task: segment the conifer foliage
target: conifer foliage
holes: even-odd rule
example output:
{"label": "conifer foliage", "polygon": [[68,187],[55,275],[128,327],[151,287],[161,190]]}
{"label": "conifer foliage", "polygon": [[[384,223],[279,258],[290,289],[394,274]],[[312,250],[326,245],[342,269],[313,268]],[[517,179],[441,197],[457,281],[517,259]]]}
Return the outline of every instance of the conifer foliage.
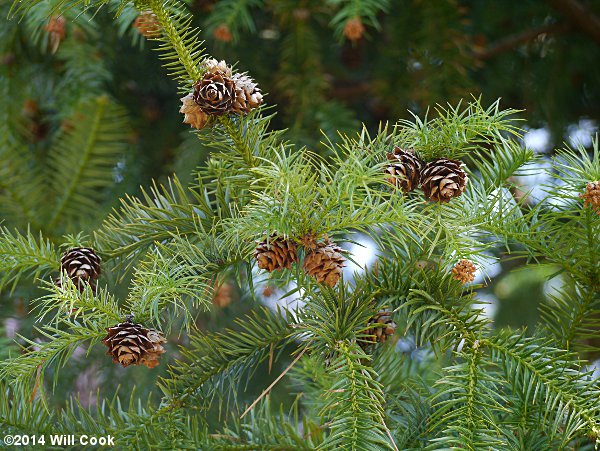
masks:
{"label": "conifer foliage", "polygon": [[[153,20],[150,38],[184,98],[182,110],[198,141],[213,149],[207,161],[193,171],[193,182],[186,186],[175,177],[124,200],[85,241],[81,235],[45,238],[43,232],[67,218],[95,209],[101,200],[95,188],[127,138],[112,121],[125,116],[103,96],[82,105],[82,117],[59,143],[47,164],[58,177],[48,187],[53,208],[29,204],[26,188],[0,182],[0,191],[17,223],[30,218],[37,235],[0,230],[0,285],[4,290],[30,278],[46,293],[32,300],[38,320],[36,338],[24,337],[26,347],[0,362],[0,424],[10,433],[112,434],[121,449],[586,449],[600,437],[600,385],[587,362],[598,356],[600,292],[600,217],[595,210],[600,169],[600,144],[595,140],[591,154],[585,148],[560,150],[548,171],[552,181],[543,186],[544,197],[534,204],[512,192],[512,182],[536,156],[521,144],[517,110],[501,110],[498,101],[485,108],[477,98],[455,106],[438,106],[434,115],[381,127],[375,134],[363,129],[326,144],[322,155],[290,142],[269,126],[273,113],[262,104],[262,94],[249,75],[239,73],[203,52],[201,37],[181,3],[176,0],[56,1],[56,10],[107,5],[132,9]],[[482,312],[474,271],[485,266],[488,249],[502,247],[507,258],[518,256],[556,265],[564,288],[542,307],[542,322],[536,330],[498,329]],[[121,375],[163,371],[150,389],[154,396],[145,402],[134,390],[128,402],[103,391],[95,409],[72,399],[53,410],[48,374],[60,385],[65,365],[109,348],[102,365],[118,367]],[[234,278],[253,307],[229,330],[200,329],[194,318],[213,307],[217,279]],[[358,38],[358,20],[376,26],[376,14],[387,2],[357,2],[328,1],[348,5],[334,22],[355,23],[347,33]],[[351,243],[362,234],[376,244],[377,264],[352,274],[346,268],[352,260]],[[275,287],[300,301],[296,308],[281,302],[274,309],[258,305],[259,285]],[[239,402],[239,396],[259,368],[281,369],[270,384],[263,380],[253,402]],[[44,183],[25,153],[0,146],[17,175],[33,167],[32,183]],[[280,383],[298,396],[275,407],[269,394]],[[62,266],[60,287],[44,278]],[[12,12],[30,14],[18,0]],[[173,92],[172,109],[180,109],[177,92]],[[60,261],[59,245],[67,252]],[[126,285],[129,294],[117,294]]]}

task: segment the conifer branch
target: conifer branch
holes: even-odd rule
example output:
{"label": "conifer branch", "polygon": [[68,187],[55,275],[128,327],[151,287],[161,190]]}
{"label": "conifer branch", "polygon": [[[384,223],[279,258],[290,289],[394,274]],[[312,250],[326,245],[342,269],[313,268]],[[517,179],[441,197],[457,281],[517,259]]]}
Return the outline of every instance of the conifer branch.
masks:
{"label": "conifer branch", "polygon": [[186,404],[201,396],[208,404],[215,395],[222,396],[229,386],[241,383],[241,375],[252,373],[258,364],[268,357],[272,347],[277,351],[287,344],[292,331],[290,325],[283,312],[272,313],[264,307],[245,318],[236,321],[240,331],[228,330],[210,334],[198,333],[192,336],[190,346],[182,350],[183,360],[173,367],[170,378],[162,380],[161,387],[167,397],[168,402],[162,411],[167,411],[174,405]]}
{"label": "conifer branch", "polygon": [[498,100],[485,109],[478,98],[465,105],[460,103],[456,106],[436,106],[437,117],[430,119],[427,115],[422,119],[415,116],[413,121],[401,120],[395,125],[398,129],[396,141],[401,148],[413,148],[424,160],[430,160],[442,156],[446,158],[458,159],[472,151],[481,149],[485,144],[495,146],[506,139],[505,134],[513,138],[520,136],[520,129],[512,117],[517,114],[518,110],[510,109],[500,110]]}
{"label": "conifer branch", "polygon": [[[80,105],[78,114],[74,117],[73,131],[56,138],[56,144],[51,154],[50,168],[53,182],[51,186],[57,198],[57,204],[50,217],[46,226],[50,229],[54,228],[57,222],[69,216],[87,214],[97,209],[99,197],[98,189],[113,181],[113,169],[119,155],[124,151],[127,131],[126,119],[121,109],[111,104],[107,97],[99,97],[94,100]],[[92,110],[92,114],[88,116],[88,110]]]}
{"label": "conifer branch", "polygon": [[[87,322],[82,325],[65,321],[61,321],[70,329],[64,330],[54,326],[45,326],[36,330],[46,341],[42,343],[38,343],[25,337],[21,337],[27,344],[29,348],[23,355],[6,360],[0,363],[0,379],[11,380],[24,387],[30,387],[38,368],[41,368],[40,377],[44,378],[45,370],[51,365],[56,365],[56,370],[54,374],[55,384],[58,377],[59,369],[65,365],[78,347],[86,343],[94,344],[106,335],[105,328],[111,324],[107,322]],[[43,385],[39,387],[43,389]]]}
{"label": "conifer branch", "polygon": [[52,431],[52,425],[55,419],[54,415],[46,409],[41,403],[24,401],[26,397],[24,393],[18,390],[4,382],[0,380],[0,425],[5,433],[10,434],[43,434]]}
{"label": "conifer branch", "polygon": [[360,361],[366,357],[356,344],[352,345],[346,342],[339,342],[335,351],[337,356],[331,363],[333,381],[324,394],[326,402],[321,414],[326,418],[332,419],[329,424],[330,434],[319,449],[328,449],[348,446],[352,449],[363,449],[384,448],[398,450],[395,444],[389,437],[389,431],[385,423],[385,415],[383,407],[385,402],[382,388],[376,381],[376,376],[371,369]]}
{"label": "conifer branch", "polygon": [[379,23],[377,17],[381,12],[386,12],[390,6],[389,0],[327,0],[327,4],[340,8],[331,20],[330,25],[336,28],[336,35],[341,36],[344,24],[349,20],[357,17],[362,19],[365,23],[379,29]]}
{"label": "conifer branch", "polygon": [[262,398],[268,394],[271,390],[288,372],[294,365],[304,354],[308,350],[310,346],[311,342],[309,342],[304,348],[294,359],[278,377],[272,382],[250,406],[244,411],[240,417],[241,420],[247,415]]}
{"label": "conifer branch", "polygon": [[217,3],[206,20],[206,28],[208,33],[214,33],[215,29],[220,26],[225,26],[227,31],[231,33],[230,39],[235,42],[239,37],[241,31],[256,32],[256,27],[252,15],[252,9],[257,9],[263,4],[263,0],[225,0]]}
{"label": "conifer branch", "polygon": [[554,8],[561,12],[569,20],[579,27],[583,31],[595,40],[597,44],[600,44],[600,18],[578,0],[551,0],[550,2]]}
{"label": "conifer branch", "polygon": [[[212,208],[203,191],[197,192],[185,189],[176,178],[172,178],[166,186],[154,184],[148,191],[142,190],[141,199],[129,196],[121,200],[121,208],[119,212],[114,212],[105,221],[102,228],[96,232],[95,238],[100,250],[114,258],[134,255],[139,256],[156,242],[162,242],[176,236],[184,236],[197,232],[201,225],[197,223],[203,219],[212,225]],[[191,203],[187,196],[192,196],[196,202]],[[198,209],[202,215],[195,214]],[[210,212],[210,216],[205,213]]]}
{"label": "conifer branch", "polygon": [[[166,67],[173,71],[170,75],[175,77],[179,80],[182,90],[187,91],[193,83],[201,77],[200,63],[203,59],[202,54],[201,42],[198,38],[200,30],[190,27],[192,16],[186,13],[181,13],[177,11],[175,0],[164,1],[160,0],[142,0],[134,2],[138,8],[149,7],[157,17],[163,34],[161,49]],[[170,9],[175,9],[175,14]]]}
{"label": "conifer branch", "polygon": [[11,233],[7,228],[0,228],[0,291],[11,284],[13,290],[21,279],[26,276],[31,279],[35,279],[52,271],[58,271],[59,267],[59,254],[55,247],[48,239],[44,239],[41,234],[37,239],[29,230],[24,236],[17,231]]}
{"label": "conifer branch", "polygon": [[[562,429],[562,442],[568,442],[581,428],[597,437],[600,431],[599,413],[597,400],[600,395],[600,390],[596,381],[570,361],[571,354],[552,347],[549,342],[537,339],[511,335],[505,333],[485,341],[491,352],[491,357],[501,368],[506,379],[514,386],[519,387],[519,392],[526,396],[527,402],[539,405],[547,410],[544,418],[554,418],[554,425],[551,430],[557,431],[559,424]],[[539,353],[539,349],[544,349],[544,354]]]}
{"label": "conifer branch", "polygon": [[545,35],[561,34],[571,30],[570,25],[563,22],[557,22],[538,26],[513,34],[504,37],[491,43],[485,48],[474,51],[473,56],[478,59],[483,60],[488,60],[515,49],[518,47]]}

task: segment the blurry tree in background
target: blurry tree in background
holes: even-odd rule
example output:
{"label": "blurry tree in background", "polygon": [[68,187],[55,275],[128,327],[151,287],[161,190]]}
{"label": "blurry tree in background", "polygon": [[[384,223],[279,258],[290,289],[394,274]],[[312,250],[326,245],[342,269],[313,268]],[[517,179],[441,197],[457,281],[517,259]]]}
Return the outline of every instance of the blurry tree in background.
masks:
{"label": "blurry tree in background", "polygon": [[[578,124],[581,119],[598,120],[599,70],[596,64],[600,47],[600,2],[590,1],[556,0],[550,2],[526,1],[481,2],[449,1],[275,1],[193,1],[199,24],[212,34],[207,39],[207,48],[215,55],[238,61],[241,70],[250,70],[264,86],[270,86],[270,102],[279,105],[287,115],[281,119],[297,134],[312,143],[320,139],[314,130],[322,129],[329,134],[335,130],[352,128],[356,119],[373,127],[380,122],[407,116],[407,109],[419,114],[435,103],[454,103],[473,94],[489,102],[501,97],[506,106],[523,109],[531,126],[549,128],[555,138],[549,145],[561,143],[569,125]],[[353,21],[359,21],[361,28],[351,27]],[[217,31],[227,29],[225,36]]]}
{"label": "blurry tree in background", "polygon": [[[504,106],[523,109],[531,127],[547,127],[553,137],[546,147],[559,144],[583,120],[593,129],[599,117],[599,70],[596,63],[600,46],[600,4],[590,1],[556,0],[549,2],[530,1],[476,2],[442,1],[318,1],[205,0],[188,2],[195,24],[202,28],[207,50],[221,60],[238,61],[238,70],[250,71],[261,85],[269,87],[269,104],[277,105],[280,113],[274,124],[290,128],[290,136],[314,146],[321,140],[320,129],[334,139],[337,131],[354,130],[360,121],[375,129],[379,122],[407,117],[409,110],[421,115],[431,105],[457,102],[474,94],[487,103],[502,97]],[[165,80],[151,48],[133,25],[137,14],[128,6],[113,27],[109,2],[96,15],[65,13],[59,22],[62,31],[52,33],[48,18],[56,1],[37,6],[21,24],[3,19],[1,61],[6,73],[27,82],[27,89],[17,90],[24,102],[11,102],[12,109],[22,109],[25,100],[33,101],[39,110],[36,119],[54,126],[46,115],[57,112],[57,102],[63,110],[77,98],[106,90],[130,111],[133,120],[132,139],[142,151],[136,157],[136,180],[156,176],[178,162],[182,127],[169,102],[174,85]],[[7,12],[11,2],[6,2],[3,11]],[[51,85],[58,76],[62,83]],[[48,70],[31,72],[43,66]],[[28,71],[35,77],[21,76]]]}
{"label": "blurry tree in background", "polygon": [[[478,130],[493,129],[486,112],[472,105],[490,105],[499,97],[502,110],[518,109],[527,126],[518,144],[538,152],[536,160],[523,149],[505,147],[506,155],[521,159],[507,175],[494,165],[464,157],[477,175],[499,172],[510,177],[511,192],[525,214],[535,212],[542,198],[565,193],[539,187],[558,173],[574,191],[597,167],[593,141],[600,117],[600,1],[569,0],[488,2],[443,0],[248,0],[122,1],[36,0],[0,3],[0,247],[0,359],[24,355],[15,342],[35,351],[49,337],[34,322],[35,315],[51,313],[51,300],[61,297],[51,283],[60,268],[60,253],[77,245],[99,246],[108,268],[102,281],[111,289],[98,296],[114,313],[141,291],[135,291],[155,268],[146,265],[146,245],[157,239],[153,263],[176,249],[166,247],[178,233],[197,232],[205,225],[180,220],[209,213],[189,207],[186,186],[210,188],[193,200],[219,206],[219,215],[236,215],[222,205],[247,206],[235,196],[250,193],[243,176],[227,174],[237,162],[222,166],[209,153],[239,144],[219,127],[192,134],[179,113],[181,86],[166,76],[177,69],[160,64],[166,48],[142,15],[163,2],[173,18],[187,10],[193,15],[184,29],[200,28],[206,54],[235,63],[236,72],[248,72],[267,93],[263,116],[277,112],[269,121],[258,117],[256,149],[287,139],[352,172],[352,165],[339,163],[336,144],[351,153],[367,142],[378,150],[391,152],[385,124],[447,114],[442,133],[461,121]],[[193,353],[229,345],[229,329],[246,314],[257,315],[256,302],[273,307],[298,297],[309,303],[323,294],[283,277],[267,283],[239,254],[224,264],[208,238],[204,243],[213,254],[192,256],[224,265],[201,284],[187,288],[189,297],[211,298],[214,309],[177,316],[178,303],[165,307],[169,319],[162,325],[169,338],[170,361],[194,359]],[[502,247],[497,243],[477,249],[479,296],[496,329],[527,326],[526,337],[539,321],[553,319],[549,303],[568,315],[567,301],[583,297],[580,286],[564,273],[563,262],[547,257],[533,242],[519,243],[517,229]],[[146,399],[159,381],[163,394],[182,389],[183,382],[163,365],[153,370],[107,365],[102,344],[87,351],[77,345],[40,363],[29,393],[56,408],[64,408],[69,395],[79,395],[82,407],[95,406],[97,393],[113,395],[122,382],[126,399],[135,380],[135,396]],[[397,315],[398,327],[407,333],[379,355],[372,367],[384,375],[376,382],[394,391],[392,433],[411,429],[414,436],[401,436],[407,447],[426,441],[428,421],[443,431],[445,419],[432,414],[432,406],[446,401],[428,398],[422,387],[399,386],[392,373],[431,383],[442,365],[415,331],[410,319]],[[206,394],[212,399],[221,388],[236,406],[246,405],[283,371],[300,350],[290,338],[251,358],[253,366],[228,367],[214,355],[207,357],[206,371],[223,364],[227,374]],[[387,283],[400,290],[414,282],[403,268],[386,267],[397,276],[398,288],[374,265],[375,241],[360,233],[352,250],[356,262],[372,268],[355,276],[367,292]],[[319,393],[330,381],[317,356],[301,361],[289,373],[310,399],[320,399],[321,405],[302,404],[304,411],[341,408],[331,399],[324,402]],[[148,411],[111,411],[97,414],[98,425],[129,415],[129,425],[142,425],[142,432],[127,430],[126,438],[145,436]],[[205,435],[204,424],[189,426],[191,442],[239,439],[252,427],[238,424],[220,434]],[[246,330],[238,341],[292,334],[279,316],[269,312],[264,331]],[[432,255],[421,255],[422,249],[401,249],[410,265],[424,269],[449,256],[432,245]],[[586,342],[581,354],[592,361],[600,357],[583,317],[572,321],[583,321],[584,334],[565,334],[564,348],[571,351],[571,340]],[[256,443],[268,442],[272,416],[267,403],[260,403],[254,420]],[[560,438],[530,434],[523,424],[512,445],[554,447]],[[522,342],[506,335],[489,348],[492,355],[512,346],[524,353],[535,352],[538,338]],[[322,443],[324,426],[307,421],[298,435],[309,449]],[[279,384],[269,393],[273,406],[283,402],[298,408],[288,388]],[[92,295],[67,289],[66,302],[90,302],[84,307],[100,315]],[[594,423],[584,415],[562,423],[558,413],[551,424],[571,439],[573,421]],[[565,154],[551,167],[553,152],[564,143],[581,149],[581,159]],[[0,367],[0,376],[28,372],[35,359]],[[325,294],[324,311],[341,300],[352,305],[354,293]],[[282,437],[294,437],[298,411],[291,410]],[[139,235],[129,242],[115,242],[114,234],[129,227]],[[493,392],[496,372],[476,374],[487,391]],[[209,427],[228,416],[209,403]],[[164,408],[158,412],[168,417],[165,436],[181,426]],[[466,119],[446,106],[472,102]],[[248,387],[229,391],[229,379],[248,378]],[[414,140],[427,153],[435,144],[416,132]],[[201,331],[226,331],[221,335],[188,335],[191,323]],[[180,286],[164,275],[164,290],[179,294]],[[473,307],[453,288],[461,313]],[[482,356],[461,354],[460,370]],[[51,419],[26,409],[17,415],[36,417],[40,424]],[[418,280],[424,286],[446,286],[447,280]],[[598,297],[592,293],[580,313],[592,310]],[[335,232],[346,239],[357,229],[342,226]],[[530,370],[545,375],[545,366],[532,359]],[[11,403],[9,391],[0,395],[0,411]],[[60,424],[76,423],[73,405]],[[565,217],[541,224],[555,232]],[[177,370],[191,377],[199,370],[181,364]],[[584,448],[592,443],[580,437],[568,446]],[[299,317],[312,333],[316,317]],[[390,348],[402,353],[404,361],[392,363]],[[220,177],[232,177],[234,188],[219,186]],[[528,395],[512,404],[527,412]],[[566,169],[587,164],[572,180]],[[52,395],[52,379],[68,358]],[[462,376],[451,372],[444,381],[448,387]],[[572,357],[557,351],[549,357],[566,362]],[[83,337],[89,324],[73,319]],[[355,136],[364,123],[366,131],[355,142],[343,135]],[[343,355],[362,365],[353,348]],[[597,230],[597,221],[589,213],[588,230]],[[145,219],[159,230],[155,236],[147,231]],[[493,141],[473,144],[473,148],[497,145]],[[124,210],[107,220],[109,213],[122,205]],[[268,179],[265,168],[251,174]],[[480,341],[475,338],[467,343],[476,351]],[[231,236],[227,245],[244,247]],[[459,145],[471,149],[466,134]],[[357,265],[344,272],[349,281]],[[450,349],[442,336],[442,354]],[[492,192],[482,176],[482,190]],[[232,195],[236,182],[245,187]],[[267,131],[286,130],[272,137]],[[516,423],[507,413],[505,424]],[[400,131],[391,140],[406,138]]]}

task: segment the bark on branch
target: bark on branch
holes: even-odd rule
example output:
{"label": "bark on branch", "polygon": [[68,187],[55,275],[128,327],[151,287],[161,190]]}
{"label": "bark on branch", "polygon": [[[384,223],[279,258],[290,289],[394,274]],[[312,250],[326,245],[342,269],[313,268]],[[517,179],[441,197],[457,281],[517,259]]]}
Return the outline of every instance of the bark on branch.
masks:
{"label": "bark on branch", "polygon": [[583,32],[593,39],[598,44],[600,44],[600,18],[593,13],[592,11],[577,0],[549,0],[549,3],[567,19],[574,25],[577,26],[578,30]]}
{"label": "bark on branch", "polygon": [[571,28],[569,24],[563,23],[554,23],[532,28],[519,33],[514,34],[501,39],[493,43],[486,48],[474,52],[473,56],[480,60],[485,60],[493,58],[501,54],[511,50],[536,38],[541,35],[546,34],[557,34],[566,32]]}

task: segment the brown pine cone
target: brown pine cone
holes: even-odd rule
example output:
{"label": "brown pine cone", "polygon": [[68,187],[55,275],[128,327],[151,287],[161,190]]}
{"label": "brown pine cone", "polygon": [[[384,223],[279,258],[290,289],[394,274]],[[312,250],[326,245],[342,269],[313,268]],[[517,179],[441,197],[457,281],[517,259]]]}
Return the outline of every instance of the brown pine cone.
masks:
{"label": "brown pine cone", "polygon": [[203,112],[209,115],[218,116],[224,115],[232,112],[233,104],[236,97],[236,86],[234,80],[230,77],[230,72],[224,71],[217,67],[207,71],[202,78],[194,84],[193,99],[199,105]]}
{"label": "brown pine cone", "polygon": [[468,177],[462,168],[463,163],[457,160],[453,160],[444,158],[440,158],[426,164],[425,168],[421,172],[421,186],[426,197],[430,200],[436,202],[448,202],[453,198],[462,195],[466,188],[468,181]]}
{"label": "brown pine cone", "polygon": [[198,129],[202,129],[207,125],[209,118],[207,114],[203,112],[199,105],[194,101],[192,93],[180,99],[182,103],[182,105],[179,112],[184,114],[184,118],[183,123],[188,124],[192,127]]}
{"label": "brown pine cone", "polygon": [[360,18],[361,17],[356,16],[348,20],[345,25],[343,31],[344,36],[351,41],[355,42],[361,39],[365,32],[365,28]]}
{"label": "brown pine cone", "polygon": [[220,24],[214,29],[213,33],[213,37],[217,40],[223,42],[231,42],[233,39],[233,35],[231,32],[230,28],[225,24]]}
{"label": "brown pine cone", "polygon": [[65,39],[67,30],[66,27],[66,19],[61,16],[52,16],[44,27],[44,30],[48,33],[49,37],[49,42],[50,48],[52,53],[56,53],[58,49],[61,42]]}
{"label": "brown pine cone", "polygon": [[317,282],[333,287],[337,284],[342,274],[346,259],[344,257],[342,253],[343,249],[330,242],[318,243],[315,249],[310,252],[305,256],[303,266],[304,272],[309,275],[316,278]]}
{"label": "brown pine cone", "polygon": [[[89,286],[94,293],[97,287],[96,282],[93,280],[85,281],[81,279],[76,279],[72,281],[78,289],[80,293],[84,292],[86,287]],[[63,284],[63,280],[59,277],[55,277],[53,281],[55,286],[62,290],[64,289]]]}
{"label": "brown pine cone", "polygon": [[232,68],[223,60],[220,61],[214,58],[207,58],[202,64],[202,69],[206,72],[215,72],[220,71],[228,77],[232,77]]}
{"label": "brown pine cone", "polygon": [[148,330],[147,337],[152,344],[152,348],[147,350],[146,354],[141,357],[140,363],[150,368],[154,368],[160,364],[159,360],[161,355],[165,353],[166,351],[162,345],[168,341],[164,337],[161,332],[154,330]]}
{"label": "brown pine cone", "polygon": [[584,207],[588,207],[595,211],[596,213],[600,214],[600,181],[594,181],[587,183],[585,192],[579,195],[579,197],[584,199]]}
{"label": "brown pine cone", "polygon": [[161,33],[161,29],[160,24],[157,17],[152,10],[147,10],[140,13],[136,18],[132,26],[137,29],[140,34],[147,38],[153,38],[160,37]]}
{"label": "brown pine cone", "polygon": [[390,162],[385,171],[391,175],[387,180],[398,188],[401,188],[403,192],[411,192],[419,186],[421,174],[424,164],[411,150],[405,150],[395,147],[393,152],[387,153],[387,158]]}
{"label": "brown pine cone", "polygon": [[232,78],[235,84],[235,99],[234,99],[232,111],[239,114],[244,114],[248,113],[253,109],[257,107],[262,103],[263,97],[257,85],[251,78],[244,74],[235,74]]}
{"label": "brown pine cone", "polygon": [[453,268],[451,272],[454,279],[464,284],[471,282],[475,279],[476,268],[474,264],[470,261],[466,259],[461,259]]}
{"label": "brown pine cone", "polygon": [[112,356],[114,363],[120,363],[124,368],[132,364],[138,365],[143,364],[150,368],[156,367],[159,363],[159,359],[160,355],[166,352],[162,345],[167,341],[158,330],[148,329],[139,324],[135,324],[129,320],[106,329],[108,334],[102,341],[108,348],[107,355]]}
{"label": "brown pine cone", "polygon": [[[62,254],[61,261],[61,272],[71,279],[76,286],[82,291],[88,283],[95,290],[95,285],[94,281],[100,276],[101,270],[100,265],[101,259],[92,248],[79,247],[71,249]],[[61,286],[60,277],[54,281],[58,286]]]}
{"label": "brown pine cone", "polygon": [[267,298],[272,296],[275,292],[275,288],[273,286],[269,285],[265,286],[262,292],[262,295]]}
{"label": "brown pine cone", "polygon": [[279,237],[273,233],[269,239],[261,242],[257,242],[257,244],[254,256],[258,263],[258,267],[269,272],[286,268],[290,268],[291,264],[298,261],[296,245],[291,241],[287,239]]}
{"label": "brown pine cone", "polygon": [[225,282],[219,285],[216,281],[213,290],[213,296],[212,301],[214,305],[220,308],[224,308],[231,304],[233,297],[233,288],[231,284],[227,282]]}
{"label": "brown pine cone", "polygon": [[391,311],[381,310],[369,321],[368,325],[370,326],[365,332],[366,337],[362,343],[366,345],[378,343],[384,343],[387,339],[389,337],[394,334],[397,326],[393,320]]}

